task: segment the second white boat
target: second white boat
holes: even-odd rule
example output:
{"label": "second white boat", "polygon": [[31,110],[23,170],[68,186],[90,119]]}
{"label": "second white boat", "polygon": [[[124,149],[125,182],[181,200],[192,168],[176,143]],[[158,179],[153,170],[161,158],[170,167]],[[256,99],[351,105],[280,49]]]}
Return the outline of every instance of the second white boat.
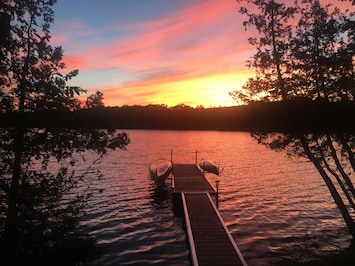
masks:
{"label": "second white boat", "polygon": [[199,163],[199,167],[204,171],[212,173],[216,175],[219,175],[220,173],[218,165],[213,161],[211,160],[203,160]]}

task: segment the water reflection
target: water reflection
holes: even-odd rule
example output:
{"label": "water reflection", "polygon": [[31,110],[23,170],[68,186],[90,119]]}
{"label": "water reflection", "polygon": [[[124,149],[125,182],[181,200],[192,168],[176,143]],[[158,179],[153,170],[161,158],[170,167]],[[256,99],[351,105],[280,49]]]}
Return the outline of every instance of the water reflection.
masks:
{"label": "water reflection", "polygon": [[[258,142],[276,151],[285,150],[291,155],[308,158],[313,164],[324,181],[334,201],[340,212],[350,234],[352,238],[352,245],[354,245],[355,233],[355,190],[352,182],[355,172],[355,159],[354,155],[355,139],[355,134],[341,132],[325,133],[304,133],[296,132],[294,133],[254,133],[253,136]],[[317,247],[309,247],[309,240],[314,238],[309,237],[307,232],[303,246],[305,250],[301,249],[301,252],[309,251],[312,255]],[[295,245],[298,247],[303,245]],[[322,218],[327,220],[327,217]]]}
{"label": "water reflection", "polygon": [[[173,217],[172,204],[167,191],[155,191],[154,182],[148,178],[148,163],[160,157],[169,158],[171,149],[173,150],[173,162],[178,163],[194,163],[196,149],[200,158],[215,158],[224,170],[219,177],[219,210],[222,216],[249,265],[263,265],[278,261],[281,256],[286,257],[287,250],[296,250],[303,242],[304,237],[308,235],[317,245],[317,252],[345,248],[350,244],[350,237],[342,217],[333,200],[325,183],[309,160],[302,157],[288,157],[284,151],[276,152],[258,144],[248,133],[237,132],[195,131],[128,131],[132,141],[127,150],[110,152],[101,162],[100,169],[105,177],[96,184],[105,191],[90,200],[86,219],[83,223],[87,229],[99,242],[107,245],[108,251],[101,261],[101,265],[124,265],[138,263],[142,264],[189,265],[188,253],[181,219]],[[215,185],[216,175],[206,174],[211,183]],[[294,256],[291,251],[287,258]]]}
{"label": "water reflection", "polygon": [[153,205],[154,206],[157,208],[166,204],[163,204],[167,201],[171,200],[171,188],[165,186],[161,186],[157,187],[154,185],[153,184],[150,190],[151,190],[151,197]]}

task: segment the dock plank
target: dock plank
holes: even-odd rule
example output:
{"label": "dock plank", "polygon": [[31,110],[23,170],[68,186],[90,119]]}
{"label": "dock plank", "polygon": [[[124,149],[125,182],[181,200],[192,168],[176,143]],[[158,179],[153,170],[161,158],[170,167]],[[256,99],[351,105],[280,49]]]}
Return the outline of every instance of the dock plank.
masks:
{"label": "dock plank", "polygon": [[215,193],[215,190],[202,173],[199,169],[196,164],[173,164],[173,170],[172,170],[174,178],[174,193],[191,192],[198,192]]}
{"label": "dock plank", "polygon": [[186,224],[186,229],[189,242],[192,265],[240,265],[245,266],[247,265],[235,242],[225,225],[219,213],[212,200],[210,195],[217,193],[196,164],[173,164],[173,182],[174,192],[173,196],[174,206],[174,212],[179,215],[184,215]]}
{"label": "dock plank", "polygon": [[210,196],[208,193],[182,193],[186,224],[190,246],[192,254],[192,259],[193,265],[247,265],[236,244],[225,226],[223,221]]}

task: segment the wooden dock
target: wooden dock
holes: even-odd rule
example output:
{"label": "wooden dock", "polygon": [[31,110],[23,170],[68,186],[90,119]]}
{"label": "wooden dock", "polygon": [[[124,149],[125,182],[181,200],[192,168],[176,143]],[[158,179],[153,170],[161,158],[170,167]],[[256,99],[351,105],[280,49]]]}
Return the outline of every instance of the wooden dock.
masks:
{"label": "wooden dock", "polygon": [[173,181],[174,193],[191,192],[196,192],[215,193],[215,190],[208,181],[198,168],[196,164],[173,164],[173,169],[172,171],[174,176]]}
{"label": "wooden dock", "polygon": [[[190,164],[174,164],[173,167],[175,204],[174,208],[182,208],[182,213],[185,219],[186,229],[190,250],[192,266],[200,265],[247,265],[239,249],[227,228],[210,195],[217,193],[196,165]],[[181,200],[182,207],[176,201]]]}

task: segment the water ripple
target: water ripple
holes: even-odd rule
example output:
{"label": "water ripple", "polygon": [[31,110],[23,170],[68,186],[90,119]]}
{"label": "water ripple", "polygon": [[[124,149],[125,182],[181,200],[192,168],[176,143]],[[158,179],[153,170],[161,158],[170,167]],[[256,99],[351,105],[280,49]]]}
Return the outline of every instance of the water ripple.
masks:
{"label": "water ripple", "polygon": [[[326,186],[311,164],[303,159],[289,159],[285,154],[271,151],[253,141],[248,133],[230,132],[160,131],[129,131],[132,142],[126,151],[112,151],[97,165],[97,169],[90,172],[91,177],[86,180],[92,189],[97,191],[102,189],[103,193],[97,193],[89,200],[85,216],[82,222],[86,232],[94,236],[97,241],[106,248],[106,253],[99,261],[99,265],[189,265],[187,245],[181,219],[173,216],[171,197],[169,191],[156,191],[152,182],[147,176],[147,167],[149,162],[162,157],[170,158],[170,149],[173,149],[173,161],[181,163],[194,163],[196,154],[195,150],[199,150],[198,157],[203,158],[215,159],[224,170],[219,178],[220,184],[219,209],[224,220],[245,257],[249,265],[265,265],[284,257],[288,258],[296,255],[305,241],[315,245],[318,253],[347,247],[351,242],[346,227],[337,208],[334,203]],[[207,174],[209,180],[214,186],[217,177]],[[97,178],[97,170],[104,176],[100,179]]]}

